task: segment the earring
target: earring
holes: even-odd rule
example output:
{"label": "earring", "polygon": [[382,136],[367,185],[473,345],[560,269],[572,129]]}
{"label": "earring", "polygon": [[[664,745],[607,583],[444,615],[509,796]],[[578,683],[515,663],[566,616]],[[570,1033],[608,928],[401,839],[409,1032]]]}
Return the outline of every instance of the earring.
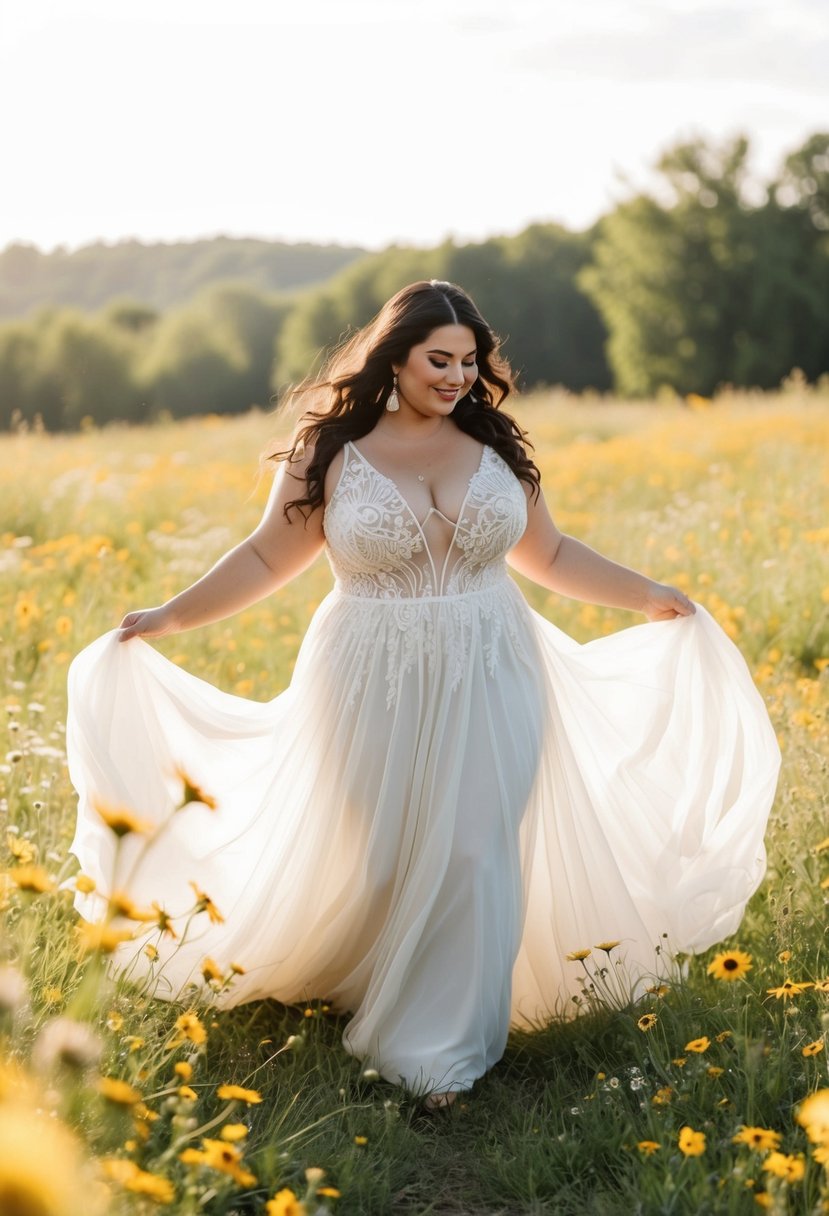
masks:
{"label": "earring", "polygon": [[397,376],[395,373],[394,377],[394,381],[392,390],[387,399],[385,407],[387,411],[392,412],[398,411],[400,407],[397,391]]}

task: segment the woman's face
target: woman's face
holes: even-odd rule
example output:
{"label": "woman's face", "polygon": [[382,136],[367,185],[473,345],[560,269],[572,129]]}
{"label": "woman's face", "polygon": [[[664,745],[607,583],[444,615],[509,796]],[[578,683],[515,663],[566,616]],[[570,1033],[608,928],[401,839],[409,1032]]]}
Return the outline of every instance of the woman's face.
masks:
{"label": "woman's face", "polygon": [[398,394],[402,409],[409,408],[424,416],[445,416],[451,413],[458,400],[467,393],[478,378],[475,333],[465,325],[449,324],[432,330],[424,342],[411,348],[405,364],[393,367],[398,376]]}

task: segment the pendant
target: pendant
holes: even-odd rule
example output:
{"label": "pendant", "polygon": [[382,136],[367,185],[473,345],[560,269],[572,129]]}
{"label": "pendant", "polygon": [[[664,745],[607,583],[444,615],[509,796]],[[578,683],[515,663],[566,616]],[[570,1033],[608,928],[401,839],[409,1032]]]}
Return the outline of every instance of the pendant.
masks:
{"label": "pendant", "polygon": [[422,482],[426,479],[424,475],[417,475],[417,477],[418,481]]}

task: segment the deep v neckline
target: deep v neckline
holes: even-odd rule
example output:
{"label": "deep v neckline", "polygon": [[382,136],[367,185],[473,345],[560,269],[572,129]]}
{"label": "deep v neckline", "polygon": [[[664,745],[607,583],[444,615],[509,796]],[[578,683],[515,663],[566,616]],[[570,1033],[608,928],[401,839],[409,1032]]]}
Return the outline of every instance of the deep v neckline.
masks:
{"label": "deep v neckline", "polygon": [[459,509],[457,521],[452,521],[434,506],[430,507],[422,523],[405,497],[394,479],[378,469],[351,440],[346,443],[373,473],[391,486],[418,528],[428,552],[428,543],[425,536],[424,528],[431,514],[436,513],[453,528],[449,549],[453,547],[473,485],[481,472],[489,445],[483,445],[478,465],[469,478],[464,496]]}
{"label": "deep v neckline", "polygon": [[422,525],[410,504],[393,478],[381,472],[372,463],[351,440],[347,444],[367,469],[378,479],[390,487],[397,500],[411,519],[430,567],[434,587],[437,594],[441,594],[444,586],[452,554],[456,551],[459,532],[474,484],[483,471],[489,445],[483,445],[481,455],[477,467],[470,477],[459,509],[457,521],[453,523],[445,517],[453,529],[445,551],[439,563],[435,559],[435,555],[425,532],[425,526],[434,508],[430,509]]}

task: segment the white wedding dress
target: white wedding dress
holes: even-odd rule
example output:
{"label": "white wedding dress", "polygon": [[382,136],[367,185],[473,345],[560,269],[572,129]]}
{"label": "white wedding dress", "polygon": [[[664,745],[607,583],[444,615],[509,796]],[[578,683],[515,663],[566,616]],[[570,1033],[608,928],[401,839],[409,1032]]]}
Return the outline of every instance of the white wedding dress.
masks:
{"label": "white wedding dress", "polygon": [[[121,644],[112,630],[77,655],[69,672],[68,760],[80,806],[72,850],[98,890],[75,900],[85,919],[101,919],[109,893],[124,887],[139,906],[159,901],[180,933],[194,905],[194,881],[225,918],[218,924],[203,911],[191,916],[183,942],[153,930],[160,957],[152,964],[139,945],[121,946],[113,961],[133,975],[156,976],[156,996],[185,999],[205,957],[246,969],[216,1001],[226,1007],[268,996],[289,1004],[320,997],[352,1015],[343,1034],[346,1048],[384,1076],[415,1091],[469,1088],[504,1051],[508,1028],[575,1013],[584,968],[566,953],[594,948],[586,967],[609,957],[594,946],[619,939],[611,957],[637,993],[670,968],[670,951],[701,951],[735,931],[765,869],[764,829],[776,786],[780,752],[763,703],[736,648],[701,606],[693,617],[641,624],[581,646],[529,608],[504,563],[526,525],[526,498],[520,482],[492,448],[484,447],[456,524],[435,512],[420,524],[395,485],[347,443],[341,476],[324,515],[327,552],[337,582],[311,620],[289,688],[266,704],[227,694],[174,665],[140,638]],[[92,806],[96,799],[166,825],[156,838],[112,835]],[[175,812],[183,790],[177,766],[218,802],[215,811],[194,802]]]}

